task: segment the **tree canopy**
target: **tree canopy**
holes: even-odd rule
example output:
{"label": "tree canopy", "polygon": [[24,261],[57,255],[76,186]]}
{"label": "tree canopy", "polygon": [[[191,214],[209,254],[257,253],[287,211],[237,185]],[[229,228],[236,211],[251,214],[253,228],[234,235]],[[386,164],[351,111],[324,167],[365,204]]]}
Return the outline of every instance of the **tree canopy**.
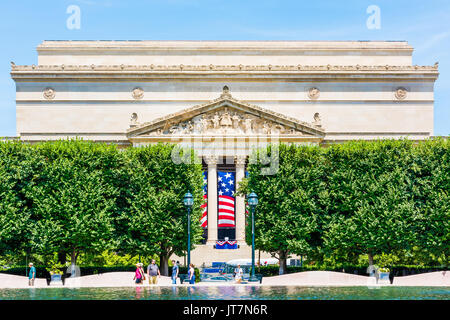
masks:
{"label": "tree canopy", "polygon": [[[202,200],[202,188],[203,179],[201,165],[194,163],[194,155],[191,151],[187,151],[192,163],[174,163],[171,156],[174,146],[161,144],[154,146],[142,147],[130,149],[127,154],[128,160],[128,174],[130,178],[127,198],[130,210],[124,212],[128,232],[123,235],[123,247],[127,252],[151,255],[155,254],[160,257],[160,267],[163,275],[168,275],[168,260],[172,254],[182,255],[187,249],[187,212],[182,200],[186,192],[190,191],[194,197],[194,203],[201,204]],[[192,207],[191,218],[191,247],[201,239],[202,229],[199,223],[201,212],[200,205]]]}
{"label": "tree canopy", "polygon": [[[289,145],[270,146],[256,151],[256,161],[250,161],[248,168],[249,176],[240,183],[239,194],[257,193],[259,200],[255,215],[256,248],[271,253],[280,260],[280,274],[286,271],[286,259],[292,254],[305,255],[314,259],[353,260],[366,253],[371,264],[376,256],[388,261],[392,255],[414,254],[420,262],[448,264],[450,228],[449,190],[450,186],[450,143],[448,139],[432,139],[419,142],[404,140],[363,141],[338,144],[325,147]],[[188,190],[193,194],[195,204],[202,204],[202,167],[194,161],[195,155],[186,149],[181,155],[184,160],[180,163],[172,159],[175,144],[160,144],[122,150],[113,145],[76,140],[65,140],[35,144],[26,144],[19,141],[0,142],[0,256],[38,254],[52,259],[57,252],[63,261],[68,257],[74,264],[79,254],[100,255],[109,252],[114,255],[130,255],[159,256],[163,275],[167,274],[168,260],[171,254],[184,255],[187,249],[187,215],[181,199]],[[200,205],[194,205],[191,215],[191,247],[201,238],[202,230],[198,222],[201,214]],[[271,167],[278,170],[263,170],[267,165],[268,156],[279,164]],[[251,222],[247,221],[246,242],[251,243]]]}
{"label": "tree canopy", "polygon": [[[283,272],[285,258],[290,253],[332,257],[336,260],[352,259],[366,253],[372,265],[374,255],[391,254],[418,251],[428,259],[441,261],[448,265],[450,222],[449,197],[449,139],[433,139],[416,143],[406,140],[359,141],[332,145],[325,148],[306,146],[280,145],[277,156],[270,154],[274,150],[263,150],[279,163],[279,169],[274,175],[261,175],[267,159],[256,154],[254,162],[249,164],[249,176],[240,186],[241,195],[256,192],[260,200],[256,210],[255,232],[257,249],[268,251],[280,259],[280,272]],[[250,245],[250,227],[247,231],[247,241]]]}
{"label": "tree canopy", "polygon": [[[308,254],[318,244],[314,242],[320,223],[320,216],[324,213],[323,204],[328,196],[325,181],[324,161],[319,147],[300,147],[281,144],[278,148],[270,147],[262,153],[270,156],[271,161],[279,161],[278,171],[267,175],[262,174],[265,161],[257,161],[248,167],[249,176],[242,184],[239,190],[241,194],[247,194],[254,191],[259,197],[259,204],[256,209],[255,220],[255,245],[256,249],[270,252],[280,260],[280,275],[286,272],[286,260],[290,254]],[[246,235],[247,243],[251,245],[251,221],[248,221]],[[260,159],[261,152],[254,157]]]}

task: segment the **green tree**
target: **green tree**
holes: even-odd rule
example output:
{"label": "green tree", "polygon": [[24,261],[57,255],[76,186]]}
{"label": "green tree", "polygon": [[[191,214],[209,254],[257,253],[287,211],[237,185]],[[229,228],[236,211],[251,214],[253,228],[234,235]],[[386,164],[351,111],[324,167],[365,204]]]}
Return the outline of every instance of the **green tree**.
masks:
{"label": "green tree", "polygon": [[79,141],[63,141],[44,143],[36,147],[36,152],[46,157],[46,164],[39,173],[38,181],[27,190],[27,196],[33,203],[31,208],[33,217],[36,221],[32,231],[31,243],[35,251],[41,254],[50,256],[55,252],[70,254],[71,263],[75,265],[78,255],[82,252],[94,252],[99,253],[115,244],[114,239],[112,239],[113,223],[111,215],[114,209],[116,196],[118,192],[116,188],[105,180],[105,168],[109,166],[111,161],[108,159],[117,157],[119,153],[115,146],[110,146],[77,140]]}
{"label": "green tree", "polygon": [[416,246],[420,248],[421,260],[438,261],[448,266],[449,262],[450,242],[450,200],[449,196],[450,184],[450,140],[440,138],[420,143],[412,150],[407,168],[408,176],[411,186],[411,193],[413,194],[415,205],[418,210],[414,223],[414,232],[417,236]]}
{"label": "green tree", "polygon": [[406,170],[407,159],[413,147],[412,141],[386,140],[371,142],[354,142],[330,146],[326,151],[327,160],[329,164],[328,173],[328,186],[330,194],[330,203],[329,214],[331,218],[324,234],[324,244],[329,253],[335,253],[342,256],[349,252],[356,254],[368,254],[370,266],[374,263],[373,258],[374,254],[389,253],[412,247],[416,241],[416,235],[413,231],[413,223],[417,213],[413,197],[410,191],[409,179]]}
{"label": "green tree", "polygon": [[[250,163],[248,167],[249,177],[242,182],[239,188],[239,194],[248,194],[253,191],[258,195],[259,201],[255,215],[255,248],[270,253],[280,261],[280,274],[286,273],[286,260],[290,254],[306,254],[318,245],[318,233],[321,215],[326,202],[327,194],[324,173],[324,164],[321,149],[318,147],[298,146],[282,144],[278,147],[272,145],[265,150],[259,150],[255,163]],[[268,175],[262,175],[262,170],[265,166],[266,153],[272,161],[279,161],[278,171]],[[247,222],[246,237],[247,244],[251,245],[251,220]]]}
{"label": "green tree", "polygon": [[202,229],[198,222],[201,214],[200,204],[202,200],[202,170],[200,164],[194,164],[194,153],[185,150],[184,157],[190,160],[191,164],[187,163],[176,164],[172,158],[172,152],[175,146],[168,144],[158,144],[145,147],[131,148],[126,151],[129,161],[128,171],[130,179],[129,184],[129,194],[127,198],[129,202],[129,211],[124,214],[127,222],[127,232],[122,239],[123,247],[130,254],[157,255],[160,259],[161,274],[168,275],[168,260],[172,254],[182,255],[187,249],[187,213],[182,201],[185,193],[189,191],[194,195],[194,206],[191,213],[191,244],[197,242],[201,239]]}
{"label": "green tree", "polygon": [[33,148],[18,141],[6,141],[0,143],[0,255],[11,254],[17,256],[30,252],[30,245],[31,231],[35,222],[32,217],[30,209],[31,203],[26,197],[24,190],[34,184],[43,164],[44,159],[34,152]]}

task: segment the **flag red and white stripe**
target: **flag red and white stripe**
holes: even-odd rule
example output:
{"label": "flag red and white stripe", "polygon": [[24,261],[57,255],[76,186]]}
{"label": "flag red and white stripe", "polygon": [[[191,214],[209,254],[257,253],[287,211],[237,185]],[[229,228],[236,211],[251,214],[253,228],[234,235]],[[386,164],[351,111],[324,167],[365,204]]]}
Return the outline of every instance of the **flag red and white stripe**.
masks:
{"label": "flag red and white stripe", "polygon": [[207,172],[203,172],[203,196],[204,202],[201,206],[202,210],[202,215],[200,221],[200,223],[203,228],[207,228],[207,214],[208,210],[207,205]]}
{"label": "flag red and white stripe", "polygon": [[234,195],[235,187],[235,172],[218,172],[218,227],[235,227],[235,199]]}

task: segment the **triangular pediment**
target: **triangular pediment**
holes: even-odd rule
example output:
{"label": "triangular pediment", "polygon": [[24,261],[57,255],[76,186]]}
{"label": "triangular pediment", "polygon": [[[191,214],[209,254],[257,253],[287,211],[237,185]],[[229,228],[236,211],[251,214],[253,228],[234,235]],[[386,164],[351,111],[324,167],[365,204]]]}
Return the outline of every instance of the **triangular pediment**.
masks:
{"label": "triangular pediment", "polygon": [[323,137],[325,134],[319,123],[312,124],[271,111],[233,98],[229,93],[226,86],[223,93],[219,98],[154,120],[150,122],[139,124],[135,123],[127,132],[127,137],[164,136],[201,135],[210,135],[214,136],[219,135],[225,136],[230,135],[271,135],[275,134],[319,137]]}

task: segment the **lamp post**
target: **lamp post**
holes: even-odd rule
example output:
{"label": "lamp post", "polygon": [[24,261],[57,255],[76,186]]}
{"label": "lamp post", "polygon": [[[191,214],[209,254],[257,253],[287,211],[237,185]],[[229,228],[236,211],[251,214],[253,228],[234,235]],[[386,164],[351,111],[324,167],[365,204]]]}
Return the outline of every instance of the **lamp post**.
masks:
{"label": "lamp post", "polygon": [[188,191],[185,195],[183,199],[183,203],[184,205],[187,209],[187,222],[188,242],[188,249],[187,254],[188,252],[187,263],[188,267],[190,264],[190,250],[191,246],[190,241],[190,212],[193,205],[193,198],[192,194]]}
{"label": "lamp post", "polygon": [[254,219],[254,215],[255,209],[258,203],[258,199],[257,195],[253,192],[248,196],[248,203],[251,209],[252,215],[252,270],[251,275],[248,281],[251,282],[255,282],[259,280],[255,277],[255,236]]}

